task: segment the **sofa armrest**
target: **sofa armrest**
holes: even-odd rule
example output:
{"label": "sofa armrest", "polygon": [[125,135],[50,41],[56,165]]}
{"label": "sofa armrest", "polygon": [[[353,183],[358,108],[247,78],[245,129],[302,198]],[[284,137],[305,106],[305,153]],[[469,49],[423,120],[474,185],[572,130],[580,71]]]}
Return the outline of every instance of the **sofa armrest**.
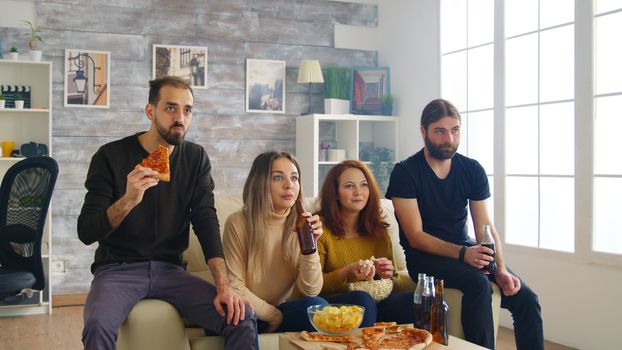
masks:
{"label": "sofa armrest", "polygon": [[189,342],[185,332],[184,323],[178,311],[170,304],[164,301],[155,299],[145,299],[137,303],[129,314],[127,319],[120,328],[117,340],[117,350],[139,350],[143,349],[156,350],[190,350]]}

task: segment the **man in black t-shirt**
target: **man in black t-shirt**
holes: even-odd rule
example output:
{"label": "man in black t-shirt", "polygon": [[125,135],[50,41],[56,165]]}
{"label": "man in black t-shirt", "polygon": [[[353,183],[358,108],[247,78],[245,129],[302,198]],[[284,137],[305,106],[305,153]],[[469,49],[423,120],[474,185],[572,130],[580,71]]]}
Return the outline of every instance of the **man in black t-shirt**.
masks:
{"label": "man in black t-shirt", "polygon": [[[151,123],[150,130],[103,145],[92,158],[85,184],[87,192],[78,221],[78,237],[87,245],[98,243],[92,270],[94,276],[84,309],[84,326],[82,340],[86,350],[115,350],[118,330],[136,303],[147,298],[160,299],[170,303],[186,318],[210,332],[225,336],[226,349],[257,349],[256,319],[252,311],[232,288],[226,271],[217,215],[214,205],[213,183],[209,158],[201,146],[183,140],[192,118],[193,93],[188,83],[178,78],[164,77],[150,82],[149,99],[144,111]],[[215,286],[187,272],[182,265],[182,254],[188,245],[190,223],[197,236],[215,281]],[[170,182],[159,182],[156,171],[138,164],[159,145],[168,147],[171,175]]]}
{"label": "man in black t-shirt", "polygon": [[[477,161],[456,153],[460,140],[461,122],[459,113],[455,107],[447,101],[440,99],[429,102],[422,114],[420,130],[425,142],[425,147],[414,155],[396,165],[392,172],[386,195],[393,202],[400,231],[400,242],[405,252],[409,275],[416,282],[418,273],[425,273],[445,281],[445,286],[461,290],[464,295],[462,301],[462,322],[465,339],[490,349],[494,348],[494,331],[492,318],[490,281],[496,283],[502,290],[501,306],[513,314],[517,349],[544,349],[542,320],[537,295],[506,266],[498,235],[488,213],[486,201],[490,194],[487,177],[483,168]],[[469,240],[466,222],[469,208],[478,242],[482,239],[482,226],[489,224],[495,241],[495,251]],[[493,259],[498,267],[495,272],[488,275],[481,271]]]}

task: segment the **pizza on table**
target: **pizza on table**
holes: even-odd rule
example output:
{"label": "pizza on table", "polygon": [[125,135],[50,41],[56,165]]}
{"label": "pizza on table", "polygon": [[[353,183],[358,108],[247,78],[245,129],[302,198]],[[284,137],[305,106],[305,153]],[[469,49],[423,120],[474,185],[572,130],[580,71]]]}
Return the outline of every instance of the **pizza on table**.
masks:
{"label": "pizza on table", "polygon": [[361,328],[360,335],[332,336],[304,331],[300,334],[303,339],[309,341],[332,342],[347,344],[347,350],[382,350],[386,349],[397,350],[422,350],[432,343],[432,337],[431,333],[425,330],[414,328],[410,326],[398,325],[394,322],[378,322],[372,327]]}

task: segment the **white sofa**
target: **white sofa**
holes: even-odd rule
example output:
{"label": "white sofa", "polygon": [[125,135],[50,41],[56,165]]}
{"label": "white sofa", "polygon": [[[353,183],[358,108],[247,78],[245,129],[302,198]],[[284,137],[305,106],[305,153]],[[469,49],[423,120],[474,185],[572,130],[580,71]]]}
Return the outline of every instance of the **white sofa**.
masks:
{"label": "white sofa", "polygon": [[[211,350],[224,348],[224,342],[222,337],[214,336],[204,336],[203,330],[186,322],[172,305],[160,300],[149,299],[141,301],[137,304],[121,327],[117,341],[117,350]],[[392,204],[389,200],[382,199],[382,207],[390,224],[389,230],[393,244],[396,270],[411,282],[404,288],[414,292],[415,285],[407,274],[404,254],[399,242],[397,225]],[[184,258],[188,263],[187,267],[188,271],[213,283],[213,278],[206,263],[199,243],[195,235],[191,233],[190,246],[184,254]],[[449,308],[449,334],[460,338],[464,338],[461,322],[461,303],[462,293],[456,289],[446,288],[445,295]],[[221,227],[228,216],[242,206],[242,195],[216,197],[216,207]],[[279,349],[279,334],[260,334],[259,343],[261,349]],[[492,303],[496,339],[500,305],[500,292],[497,286],[493,284],[494,293]]]}

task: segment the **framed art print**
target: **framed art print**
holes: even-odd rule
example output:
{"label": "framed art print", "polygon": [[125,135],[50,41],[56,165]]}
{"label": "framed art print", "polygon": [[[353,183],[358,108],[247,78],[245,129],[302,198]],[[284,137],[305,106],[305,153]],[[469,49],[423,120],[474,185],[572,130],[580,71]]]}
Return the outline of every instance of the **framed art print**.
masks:
{"label": "framed art print", "polygon": [[152,78],[154,79],[165,76],[173,76],[181,78],[185,80],[191,85],[193,89],[207,89],[207,69],[208,47],[168,45],[159,45],[155,44],[153,47],[153,55]]}
{"label": "framed art print", "polygon": [[390,95],[390,79],[388,67],[354,67],[352,70],[351,93],[351,111],[353,114],[366,115],[381,115],[381,97]]}
{"label": "framed art print", "polygon": [[110,52],[104,51],[81,50],[77,49],[65,49],[64,88],[64,107],[71,107],[96,108],[109,108],[110,104]]}
{"label": "framed art print", "polygon": [[247,59],[246,64],[246,112],[263,113],[285,113],[285,93],[286,61],[254,59]]}

